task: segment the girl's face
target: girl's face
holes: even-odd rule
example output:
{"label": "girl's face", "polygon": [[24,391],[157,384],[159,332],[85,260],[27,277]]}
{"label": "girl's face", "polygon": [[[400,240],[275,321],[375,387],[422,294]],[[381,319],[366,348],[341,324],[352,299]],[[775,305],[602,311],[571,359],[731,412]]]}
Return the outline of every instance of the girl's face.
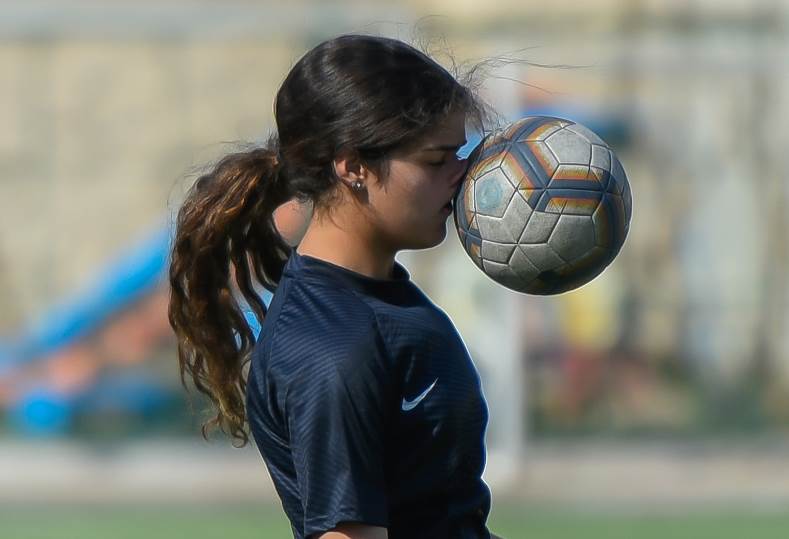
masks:
{"label": "girl's face", "polygon": [[460,112],[451,116],[428,135],[407,149],[393,155],[390,161],[390,173],[383,185],[376,181],[368,183],[368,194],[371,213],[382,239],[392,250],[428,248],[440,244],[446,236],[446,222],[453,214],[445,209],[447,204],[452,199],[465,175],[468,164],[466,159],[457,158],[457,150],[466,144],[465,113]]}
{"label": "girl's face", "polygon": [[[422,249],[439,245],[446,237],[446,222],[453,215],[445,209],[465,176],[468,160],[457,158],[457,150],[466,144],[465,113],[455,113],[423,138],[391,157],[389,175],[383,183],[374,177],[365,182],[366,201],[363,205],[353,200],[340,208],[346,230],[364,231],[361,235],[377,246],[379,251],[392,254],[402,249]],[[301,242],[313,216],[311,204],[303,204],[294,199],[279,207],[274,214],[275,225],[288,244],[294,246]]]}

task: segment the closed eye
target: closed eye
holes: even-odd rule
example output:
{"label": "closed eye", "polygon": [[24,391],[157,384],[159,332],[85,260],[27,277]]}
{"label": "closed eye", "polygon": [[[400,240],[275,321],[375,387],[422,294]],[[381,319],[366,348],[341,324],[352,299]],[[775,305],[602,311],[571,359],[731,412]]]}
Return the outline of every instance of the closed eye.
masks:
{"label": "closed eye", "polygon": [[442,162],[434,163],[428,163],[430,166],[435,167],[437,168],[442,166],[447,163],[445,162],[447,161],[440,161]]}

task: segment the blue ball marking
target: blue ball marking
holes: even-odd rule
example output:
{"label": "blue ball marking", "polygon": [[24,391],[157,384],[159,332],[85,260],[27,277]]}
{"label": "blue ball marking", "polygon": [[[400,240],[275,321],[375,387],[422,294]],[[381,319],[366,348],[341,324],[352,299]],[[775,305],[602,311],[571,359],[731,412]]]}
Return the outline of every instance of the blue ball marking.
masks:
{"label": "blue ball marking", "polygon": [[493,210],[500,205],[503,194],[501,186],[495,181],[491,179],[483,182],[477,193],[476,204],[477,209],[483,212]]}

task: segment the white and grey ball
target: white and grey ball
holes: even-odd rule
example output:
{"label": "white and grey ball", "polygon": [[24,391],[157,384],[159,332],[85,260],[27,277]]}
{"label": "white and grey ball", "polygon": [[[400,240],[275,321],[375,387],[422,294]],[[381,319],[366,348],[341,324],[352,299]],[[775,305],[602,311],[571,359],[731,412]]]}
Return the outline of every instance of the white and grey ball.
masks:
{"label": "white and grey ball", "polygon": [[472,261],[490,278],[509,289],[527,294],[552,295],[576,289],[597,277],[617,256],[627,236],[632,212],[632,196],[627,176],[617,156],[601,138],[585,126],[565,119],[543,116],[533,116],[523,118],[485,137],[469,156],[469,167],[454,199],[454,219],[460,241]]}

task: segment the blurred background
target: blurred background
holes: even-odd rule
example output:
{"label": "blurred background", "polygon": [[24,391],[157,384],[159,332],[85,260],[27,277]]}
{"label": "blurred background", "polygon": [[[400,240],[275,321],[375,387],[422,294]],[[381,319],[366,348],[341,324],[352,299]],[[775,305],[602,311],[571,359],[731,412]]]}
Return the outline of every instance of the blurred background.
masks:
{"label": "blurred background", "polygon": [[470,263],[450,223],[446,241],[435,249],[399,253],[415,282],[453,319],[479,368],[491,415],[485,478],[494,493],[490,529],[508,538],[670,537],[785,537],[789,529],[789,368],[787,174],[789,167],[789,2],[784,0],[503,0],[305,1],[34,1],[0,3],[0,537],[289,537],[289,528],[255,444],[236,450],[219,434],[206,443],[198,433],[208,402],[180,385],[173,335],[167,321],[166,254],[175,211],[198,170],[244,143],[261,143],[272,128],[274,94],[296,60],[318,42],[348,31],[430,41],[435,59],[446,66],[493,57],[515,59],[490,70],[482,95],[508,119],[542,113],[567,118],[591,127],[617,152],[632,185],[634,220],[621,254],[598,279],[575,291],[555,297],[522,296],[497,286]]}

